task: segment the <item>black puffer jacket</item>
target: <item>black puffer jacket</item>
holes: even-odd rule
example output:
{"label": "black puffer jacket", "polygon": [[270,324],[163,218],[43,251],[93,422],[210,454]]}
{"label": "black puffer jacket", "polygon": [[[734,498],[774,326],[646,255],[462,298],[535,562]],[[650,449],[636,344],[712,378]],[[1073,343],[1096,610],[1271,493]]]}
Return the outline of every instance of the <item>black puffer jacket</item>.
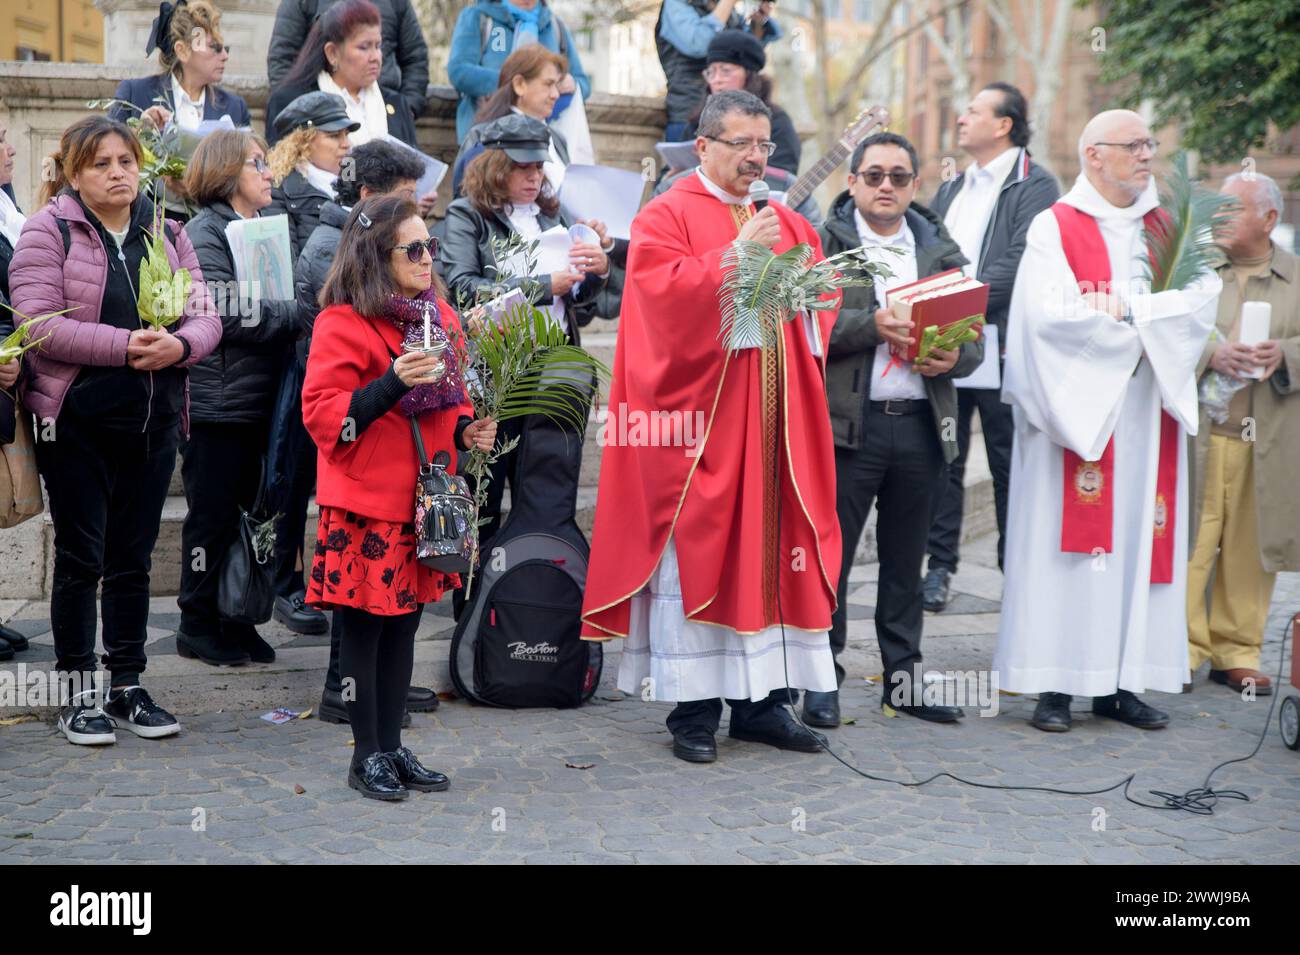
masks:
{"label": "black puffer jacket", "polygon": [[299,334],[297,304],[291,300],[252,300],[248,293],[240,296],[232,254],[225,235],[226,226],[239,217],[228,204],[216,203],[203,209],[184,227],[197,254],[209,292],[217,306],[224,330],[219,347],[190,369],[190,416],[193,421],[220,423],[259,423],[268,420],[292,344]]}
{"label": "black puffer jacket", "polygon": [[321,204],[319,211],[319,221],[299,254],[295,269],[295,287],[301,327],[310,335],[316,317],[320,310],[318,297],[332,264],[349,212],[333,200]]}
{"label": "black puffer jacket", "polygon": [[[495,263],[491,242],[505,240],[514,231],[507,217],[500,213],[485,217],[467,196],[451,202],[446,215],[446,234],[440,249],[441,272],[450,288],[453,305],[463,301],[474,302],[481,288],[495,284],[488,267]],[[606,280],[592,276],[584,280],[578,288],[578,296],[566,295],[564,301],[571,339],[575,345],[580,344],[579,327],[588,324],[597,315],[598,299]],[[502,284],[507,287],[520,287],[526,280],[535,282],[540,286],[539,307],[553,304],[550,274],[530,278],[516,278]],[[564,216],[550,217],[543,214],[537,218],[544,232],[558,224],[571,225]]]}
{"label": "black puffer jacket", "polygon": [[295,169],[277,186],[272,188],[272,203],[261,214],[265,216],[287,214],[289,218],[289,231],[293,258],[295,262],[318,223],[322,205],[333,198],[315,188],[301,172]]}

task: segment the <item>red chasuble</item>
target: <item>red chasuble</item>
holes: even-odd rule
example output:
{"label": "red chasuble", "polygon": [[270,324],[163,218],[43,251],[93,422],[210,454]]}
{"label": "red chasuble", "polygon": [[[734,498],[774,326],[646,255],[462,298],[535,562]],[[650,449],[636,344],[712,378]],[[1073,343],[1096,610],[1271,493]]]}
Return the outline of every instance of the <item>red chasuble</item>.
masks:
{"label": "red chasuble", "polygon": [[[1107,442],[1099,461],[1087,462],[1068,448],[1064,449],[1063,483],[1062,552],[1075,553],[1113,552],[1113,523],[1114,437]],[[1173,579],[1174,523],[1177,483],[1178,424],[1167,412],[1161,411],[1161,421],[1151,573],[1151,583],[1171,583]],[[1061,234],[1063,251],[1081,292],[1110,290],[1111,270],[1106,244],[1094,217],[1060,201],[1052,206]],[[1164,228],[1161,209],[1153,209],[1144,216],[1144,225],[1149,232]]]}
{"label": "red chasuble", "polygon": [[[778,347],[727,354],[719,337],[722,258],[752,207],[723,204],[692,174],[646,206],[634,220],[613,373],[583,613],[583,638],[600,639],[628,635],[631,598],[651,579],[671,534],[677,552],[686,618],[754,634],[778,623],[778,607],[787,627],[817,631],[829,630],[841,560],[840,532],[835,510],[834,450],[824,383],[824,359],[812,355],[801,318],[785,323]],[[783,225],[778,254],[804,241],[822,258],[820,240],[805,219],[782,206],[772,204]],[[824,355],[836,313],[833,309],[815,313]],[[691,431],[685,422],[701,422],[692,448],[677,440]]]}

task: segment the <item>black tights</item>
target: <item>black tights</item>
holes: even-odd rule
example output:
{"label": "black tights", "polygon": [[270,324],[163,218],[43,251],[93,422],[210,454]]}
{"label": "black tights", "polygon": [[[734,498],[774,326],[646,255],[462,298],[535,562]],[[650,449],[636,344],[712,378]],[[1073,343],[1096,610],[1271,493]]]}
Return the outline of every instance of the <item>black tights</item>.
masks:
{"label": "black tights", "polygon": [[380,616],[359,609],[343,607],[333,611],[341,616],[340,667],[345,702],[354,737],[353,765],[359,767],[365,758],[377,752],[393,752],[401,746],[401,728],[413,666],[414,638],[421,616],[422,607],[411,613],[399,616]]}

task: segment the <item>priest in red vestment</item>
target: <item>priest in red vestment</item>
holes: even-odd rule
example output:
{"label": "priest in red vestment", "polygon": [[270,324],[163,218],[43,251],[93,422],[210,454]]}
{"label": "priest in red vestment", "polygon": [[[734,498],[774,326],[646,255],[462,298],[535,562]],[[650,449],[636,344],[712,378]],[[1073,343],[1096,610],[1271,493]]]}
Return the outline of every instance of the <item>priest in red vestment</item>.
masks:
{"label": "priest in red vestment", "polygon": [[808,221],[779,204],[757,210],[747,198],[749,185],[763,176],[772,145],[769,109],[744,91],[726,91],[709,98],[698,126],[699,169],[646,206],[634,220],[609,406],[583,618],[586,639],[624,638],[618,686],[645,699],[677,703],[668,720],[675,755],[690,762],[712,762],[723,699],[731,706],[729,736],[804,752],[818,752],[825,739],[797,723],[787,706],[797,688],[829,692],[837,685],[828,636],[842,551],[835,506],[834,451],[824,387],[825,348],[836,311],[803,312],[784,324],[774,346],[730,351],[719,336],[723,256],[737,238],[760,242],[779,253],[806,242],[822,257],[820,241]]}

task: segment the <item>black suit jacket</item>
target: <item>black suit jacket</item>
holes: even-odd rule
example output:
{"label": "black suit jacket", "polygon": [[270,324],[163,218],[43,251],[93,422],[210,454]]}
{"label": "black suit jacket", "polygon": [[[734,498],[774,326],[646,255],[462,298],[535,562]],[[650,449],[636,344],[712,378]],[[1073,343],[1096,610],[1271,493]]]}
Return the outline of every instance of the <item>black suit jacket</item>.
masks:
{"label": "black suit jacket", "polygon": [[[170,74],[156,74],[150,76],[127,79],[121,82],[115,94],[116,99],[123,100],[143,111],[155,105],[160,98],[171,112],[175,112]],[[237,127],[251,127],[251,116],[247,105],[243,98],[220,87],[209,87],[204,102],[204,120],[216,120],[228,114]],[[115,105],[109,112],[114,119],[124,120],[138,114],[124,106]]]}

